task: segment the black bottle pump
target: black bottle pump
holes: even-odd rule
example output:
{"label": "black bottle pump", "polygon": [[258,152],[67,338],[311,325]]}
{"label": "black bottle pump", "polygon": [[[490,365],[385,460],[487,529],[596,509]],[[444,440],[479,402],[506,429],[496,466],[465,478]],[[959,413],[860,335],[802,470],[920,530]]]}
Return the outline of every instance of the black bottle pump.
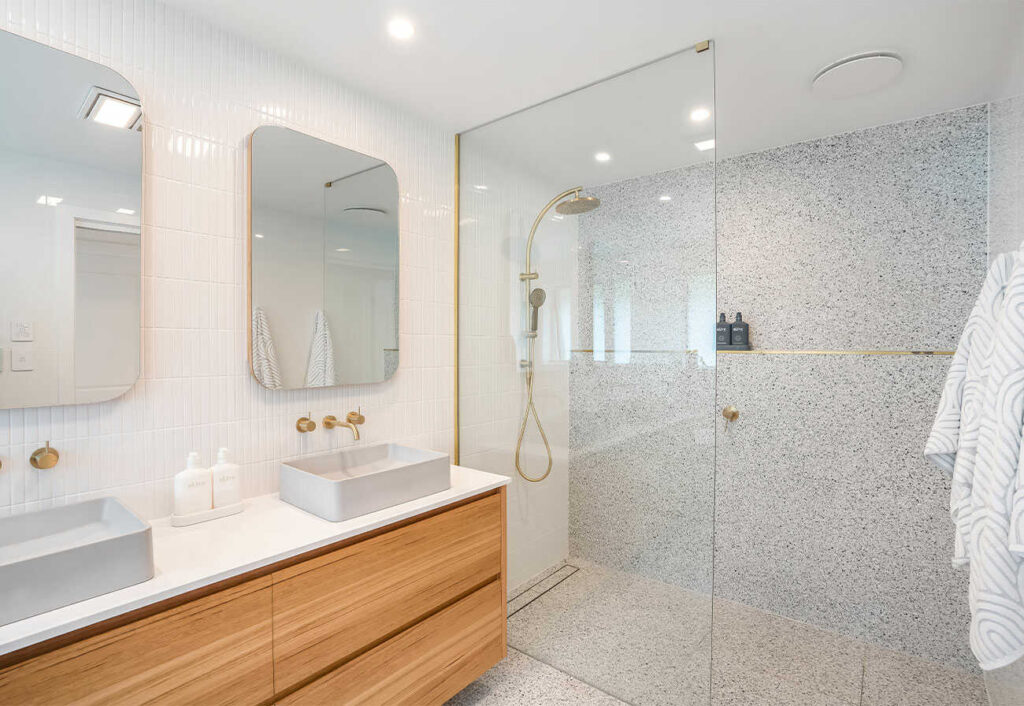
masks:
{"label": "black bottle pump", "polygon": [[743,321],[741,312],[737,312],[735,319],[731,329],[731,344],[744,346],[749,345],[749,324]]}
{"label": "black bottle pump", "polygon": [[720,317],[716,326],[716,345],[730,345],[732,338],[732,324],[727,322],[725,313],[720,313]]}

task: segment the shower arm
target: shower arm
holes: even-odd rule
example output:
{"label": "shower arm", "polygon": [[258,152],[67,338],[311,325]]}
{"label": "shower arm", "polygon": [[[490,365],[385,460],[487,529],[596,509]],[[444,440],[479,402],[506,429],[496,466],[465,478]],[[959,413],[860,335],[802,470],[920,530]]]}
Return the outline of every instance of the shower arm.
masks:
{"label": "shower arm", "polygon": [[[527,281],[537,278],[537,274],[533,272],[531,263],[532,247],[537,228],[548,211],[558,203],[567,197],[573,194],[579,195],[582,191],[582,185],[565,191],[552,198],[536,217],[531,228],[527,245],[525,264],[526,264],[526,271],[520,275],[520,280]],[[528,286],[527,296],[529,296],[529,291],[530,287]]]}

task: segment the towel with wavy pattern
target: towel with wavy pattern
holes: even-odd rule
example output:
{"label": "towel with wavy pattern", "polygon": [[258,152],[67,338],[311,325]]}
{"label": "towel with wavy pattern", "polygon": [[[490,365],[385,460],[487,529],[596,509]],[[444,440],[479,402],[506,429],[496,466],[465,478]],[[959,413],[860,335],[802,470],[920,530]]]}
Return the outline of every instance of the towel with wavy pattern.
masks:
{"label": "towel with wavy pattern", "polygon": [[315,313],[313,334],[308,359],[305,387],[318,387],[331,386],[335,384],[334,358],[333,344],[327,318],[324,311],[320,310]]}
{"label": "towel with wavy pattern", "polygon": [[281,389],[282,386],[276,352],[265,312],[262,307],[255,307],[252,313],[252,367],[254,375],[263,386],[270,389]]}
{"label": "towel with wavy pattern", "polygon": [[954,356],[937,417],[926,447],[926,456],[952,476],[951,510],[956,527],[957,548],[953,563],[969,565],[970,583],[968,598],[972,617],[969,644],[983,669],[990,670],[1005,666],[1024,656],[1024,548],[1019,540],[1024,522],[1024,493],[1021,489],[1021,444],[1024,439],[1024,256],[1020,252],[996,258]]}

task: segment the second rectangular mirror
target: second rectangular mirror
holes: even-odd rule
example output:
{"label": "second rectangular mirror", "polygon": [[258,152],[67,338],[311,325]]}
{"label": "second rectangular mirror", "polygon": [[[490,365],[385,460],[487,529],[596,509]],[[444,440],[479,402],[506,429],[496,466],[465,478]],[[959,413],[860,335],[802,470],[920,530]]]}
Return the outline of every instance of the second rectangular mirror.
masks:
{"label": "second rectangular mirror", "polygon": [[251,258],[251,322],[250,355],[254,377],[268,389],[290,389],[376,382],[390,378],[398,364],[399,191],[395,171],[385,162],[285,128],[269,126],[256,129],[251,140],[251,195],[250,234]]}

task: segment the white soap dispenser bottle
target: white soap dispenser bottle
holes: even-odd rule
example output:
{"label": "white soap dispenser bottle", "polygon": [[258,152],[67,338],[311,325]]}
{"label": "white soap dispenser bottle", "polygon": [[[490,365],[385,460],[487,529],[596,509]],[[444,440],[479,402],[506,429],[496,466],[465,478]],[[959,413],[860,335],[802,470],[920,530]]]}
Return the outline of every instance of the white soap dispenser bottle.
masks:
{"label": "white soap dispenser bottle", "polygon": [[188,454],[186,468],[174,476],[174,515],[183,516],[210,510],[213,506],[212,479],[210,469],[200,467],[198,453],[194,451]]}
{"label": "white soap dispenser bottle", "polygon": [[217,463],[211,468],[213,484],[213,507],[218,508],[235,505],[241,502],[241,494],[239,472],[239,466],[228,461],[228,449],[223,447],[218,450]]}

